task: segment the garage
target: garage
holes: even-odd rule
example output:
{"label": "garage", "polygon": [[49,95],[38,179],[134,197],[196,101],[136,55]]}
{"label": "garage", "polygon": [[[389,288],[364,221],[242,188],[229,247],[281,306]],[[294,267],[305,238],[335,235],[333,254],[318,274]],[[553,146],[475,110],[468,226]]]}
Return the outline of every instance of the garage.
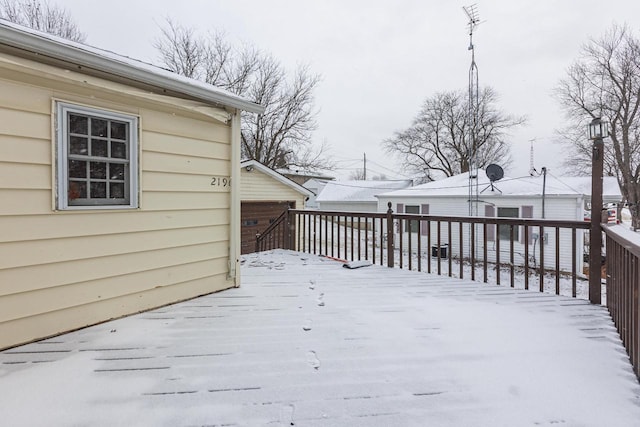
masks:
{"label": "garage", "polygon": [[254,252],[256,244],[256,234],[261,233],[287,209],[304,209],[306,200],[314,193],[281,174],[269,168],[254,160],[241,162],[241,254]]}
{"label": "garage", "polygon": [[256,243],[256,234],[261,233],[285,211],[289,208],[295,209],[295,201],[267,201],[263,202],[241,202],[241,253],[244,254],[254,252]]}

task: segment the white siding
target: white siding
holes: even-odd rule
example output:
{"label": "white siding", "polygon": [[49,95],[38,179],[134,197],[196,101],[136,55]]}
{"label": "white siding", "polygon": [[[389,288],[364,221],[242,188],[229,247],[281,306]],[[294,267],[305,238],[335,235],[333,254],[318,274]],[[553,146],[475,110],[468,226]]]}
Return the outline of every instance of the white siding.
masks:
{"label": "white siding", "polygon": [[319,202],[319,210],[330,211],[337,211],[360,212],[377,212],[377,202]]}

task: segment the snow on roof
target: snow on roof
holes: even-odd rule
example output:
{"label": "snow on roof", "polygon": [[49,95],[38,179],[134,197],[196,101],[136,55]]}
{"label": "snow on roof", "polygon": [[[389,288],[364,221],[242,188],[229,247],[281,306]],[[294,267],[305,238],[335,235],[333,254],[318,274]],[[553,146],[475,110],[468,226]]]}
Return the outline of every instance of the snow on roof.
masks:
{"label": "snow on roof", "polygon": [[316,195],[323,189],[330,180],[314,178],[305,181],[303,185],[303,186],[311,191]]}
{"label": "snow on roof", "polygon": [[326,180],[333,180],[336,178],[331,176],[327,175],[320,171],[313,171],[298,169],[280,168],[275,170],[280,174],[287,175],[305,177],[321,179]]}
{"label": "snow on roof", "polygon": [[[558,179],[571,188],[584,195],[591,196],[591,189],[592,181],[590,176],[582,176],[580,177],[559,177]],[[610,197],[618,197],[617,201],[621,199],[621,191],[616,177],[606,176],[603,179],[603,195]]]}
{"label": "snow on roof", "polygon": [[[405,189],[379,194],[387,197],[468,197],[469,187],[468,188],[469,176],[468,172],[454,176]],[[541,196],[543,192],[543,176],[506,177],[494,183],[494,187],[499,190],[492,191],[489,179],[481,171],[479,175],[478,186],[484,196]],[[545,194],[551,196],[566,196],[591,195],[591,177],[556,177],[547,173],[546,181]],[[613,177],[605,177],[603,181],[604,193],[606,199],[621,200],[621,195],[617,180]]]}
{"label": "snow on roof", "polygon": [[329,181],[317,197],[317,202],[377,202],[376,196],[390,190],[406,188],[412,186],[412,180],[388,180],[372,181],[353,180],[349,181]]}
{"label": "snow on roof", "polygon": [[288,186],[300,193],[308,197],[315,195],[312,191],[305,187],[297,183],[276,171],[264,165],[256,160],[245,160],[241,162],[241,168],[246,168],[247,172],[251,170],[251,168],[255,168],[259,170],[263,173],[268,175],[272,177],[283,184]]}
{"label": "snow on roof", "polygon": [[105,50],[69,40],[19,25],[0,18],[0,45],[4,45],[40,55],[41,61],[45,58],[50,58],[78,65],[133,81],[166,89],[192,97],[204,102],[227,106],[255,113],[260,113],[264,112],[264,107],[223,89],[214,86],[200,81],[185,77],[162,68]]}

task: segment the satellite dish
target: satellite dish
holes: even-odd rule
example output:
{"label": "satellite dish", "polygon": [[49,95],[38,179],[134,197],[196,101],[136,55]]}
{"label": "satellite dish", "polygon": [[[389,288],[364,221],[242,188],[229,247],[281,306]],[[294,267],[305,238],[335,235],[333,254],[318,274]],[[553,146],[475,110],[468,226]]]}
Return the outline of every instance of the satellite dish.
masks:
{"label": "satellite dish", "polygon": [[502,167],[496,164],[491,164],[487,166],[486,170],[486,174],[489,179],[492,183],[496,181],[498,181],[504,177],[504,171]]}
{"label": "satellite dish", "polygon": [[494,182],[498,181],[504,177],[504,171],[502,167],[496,164],[489,164],[486,169],[486,174],[490,181],[489,185],[483,189],[481,193],[488,189],[490,187],[492,193],[496,190],[502,193],[500,189],[494,186]]}

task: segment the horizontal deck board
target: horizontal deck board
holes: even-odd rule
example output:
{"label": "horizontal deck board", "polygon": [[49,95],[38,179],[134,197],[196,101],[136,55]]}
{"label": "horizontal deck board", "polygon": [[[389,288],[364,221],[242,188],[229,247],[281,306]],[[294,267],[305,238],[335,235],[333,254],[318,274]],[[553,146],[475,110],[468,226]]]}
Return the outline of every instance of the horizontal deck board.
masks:
{"label": "horizontal deck board", "polygon": [[[377,266],[346,271],[339,262],[294,252],[278,251],[244,256],[242,271],[242,286],[46,340],[0,352],[0,370],[4,371],[0,392],[11,392],[12,399],[0,399],[0,412],[11,415],[14,424],[29,424],[39,412],[39,402],[48,401],[47,423],[96,424],[98,412],[108,414],[110,424],[124,424],[134,419],[147,425],[284,425],[327,426],[446,425],[549,425],[553,424],[633,426],[640,417],[638,384],[606,309],[574,299]],[[34,377],[39,379],[39,388],[28,387]]]}

